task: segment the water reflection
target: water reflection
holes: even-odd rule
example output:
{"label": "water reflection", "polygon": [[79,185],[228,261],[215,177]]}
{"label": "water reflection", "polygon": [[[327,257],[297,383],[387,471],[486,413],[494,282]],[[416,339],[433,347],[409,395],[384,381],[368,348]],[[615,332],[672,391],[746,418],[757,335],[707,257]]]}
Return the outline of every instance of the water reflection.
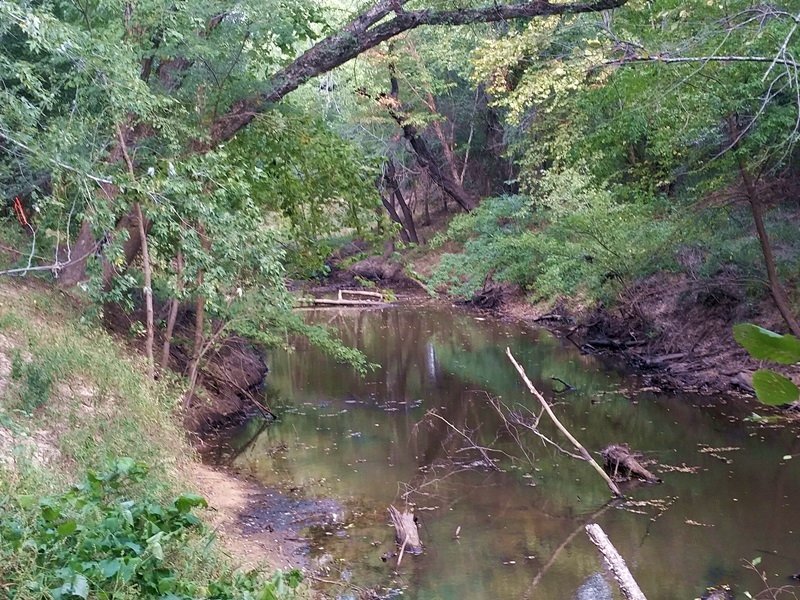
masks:
{"label": "water reflection", "polygon": [[[231,443],[239,448],[236,465],[269,483],[296,482],[305,494],[336,497],[349,507],[346,530],[321,532],[314,542],[314,551],[346,558],[358,585],[406,588],[406,597],[425,599],[562,598],[604,590],[598,555],[581,531],[589,517],[600,523],[623,554],[650,600],[696,597],[708,585],[726,582],[754,592],[761,589],[741,563],[761,554],[768,572],[784,576],[800,565],[796,511],[800,482],[795,464],[780,457],[800,451],[796,432],[767,429],[725,415],[733,406],[699,409],[684,397],[643,395],[636,398],[626,391],[632,383],[608,367],[545,333],[442,310],[397,309],[376,311],[318,311],[311,318],[338,328],[344,341],[358,347],[383,368],[362,377],[300,343],[292,353],[277,353],[270,358],[270,402],[284,404],[280,422],[258,432],[259,423],[248,424]],[[480,457],[464,449],[464,441],[451,427],[471,432],[480,443],[521,457],[510,436],[497,434],[502,421],[488,401],[491,397],[535,407],[503,353],[508,345],[536,383],[556,403],[559,416],[587,447],[596,450],[611,442],[626,441],[672,469],[654,467],[666,483],[652,487],[641,486],[629,492],[639,505],[607,506],[608,490],[587,465],[569,459],[534,438],[527,441],[535,462],[500,460],[503,471],[453,469],[453,460],[469,463]],[[397,576],[379,557],[392,546],[392,531],[387,527],[386,505],[401,502],[409,490],[421,522],[425,556],[405,559]],[[568,394],[554,394],[550,377],[557,377],[577,388]],[[432,409],[443,418],[423,418]]]}

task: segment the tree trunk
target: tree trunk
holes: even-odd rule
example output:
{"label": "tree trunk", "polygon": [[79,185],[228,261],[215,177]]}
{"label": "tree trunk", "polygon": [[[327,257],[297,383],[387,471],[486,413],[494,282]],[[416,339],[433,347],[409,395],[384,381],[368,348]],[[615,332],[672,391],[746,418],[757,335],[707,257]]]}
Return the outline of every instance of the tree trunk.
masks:
{"label": "tree trunk", "polygon": [[235,102],[227,113],[216,120],[206,141],[196,141],[193,145],[196,150],[206,150],[230,139],[269,106],[314,77],[333,69],[388,40],[422,26],[452,26],[500,22],[509,20],[602,11],[617,8],[625,4],[627,0],[600,0],[596,2],[556,3],[541,1],[506,5],[497,3],[479,8],[458,8],[450,10],[423,9],[406,11],[402,8],[409,0],[380,0],[334,34],[318,42],[291,63],[271,77],[266,92]]}
{"label": "tree trunk", "polygon": [[389,214],[391,219],[400,225],[400,236],[402,241],[407,243],[410,242],[410,237],[405,225],[405,224],[397,212],[395,207],[391,199],[391,195],[388,199],[381,192],[380,196],[383,204]]}
{"label": "tree trunk", "polygon": [[161,366],[162,369],[167,369],[169,365],[170,347],[179,307],[180,303],[179,297],[183,288],[183,256],[181,251],[179,250],[176,257],[176,292],[177,296],[171,300],[170,307],[162,349]]}
{"label": "tree trunk", "polygon": [[404,216],[404,220],[411,242],[418,245],[420,243],[413,218],[413,214],[403,196],[399,186],[397,186],[394,191],[394,195],[397,201],[400,206]]}
{"label": "tree trunk", "polygon": [[152,276],[148,245],[145,231],[144,218],[141,210],[141,206],[138,202],[134,205],[139,225],[139,235],[141,239],[141,247],[143,262],[144,288],[143,288],[146,312],[146,355],[148,367],[148,378],[152,381],[155,377],[154,352],[154,315],[152,291]]}
{"label": "tree trunk", "polygon": [[[205,299],[202,295],[198,294],[195,303],[195,333],[192,358],[190,364],[188,376],[189,382],[188,390],[184,399],[184,407],[188,408],[191,398],[193,397],[197,382],[199,370],[199,364],[203,353],[204,331],[204,320]],[[198,276],[199,283],[202,283],[202,271]]]}
{"label": "tree trunk", "polygon": [[788,297],[779,279],[773,252],[763,217],[763,206],[752,177],[742,161],[739,157],[738,162],[739,169],[749,202],[764,260],[768,278],[769,288],[775,304],[792,334],[800,339],[800,325],[793,314]]}
{"label": "tree trunk", "polygon": [[390,79],[391,89],[390,96],[394,102],[386,104],[389,113],[402,129],[404,136],[414,153],[419,165],[427,171],[432,181],[451,197],[467,212],[471,211],[477,204],[477,199],[467,192],[454,175],[449,171],[441,168],[436,158],[430,150],[427,144],[413,125],[409,123],[407,117],[402,111],[402,106],[398,97],[399,84],[391,66],[390,67],[391,75]]}
{"label": "tree trunk", "polygon": [[[413,219],[413,214],[403,196],[396,174],[396,168],[393,161],[389,159],[384,175],[386,186],[397,202],[400,207],[403,214],[403,218],[402,223],[407,234],[408,240],[415,244],[419,244],[419,239]],[[392,211],[397,215],[396,211],[392,204]]]}
{"label": "tree trunk", "polygon": [[[201,267],[198,271],[196,282],[196,289],[197,296],[195,302],[195,332],[192,358],[189,371],[189,388],[183,405],[187,408],[192,397],[197,383],[200,361],[203,355],[204,334],[205,322],[205,297],[202,293],[202,288],[204,281],[204,272]],[[202,247],[207,250],[211,247],[205,232],[203,224],[199,222],[197,229],[200,239]]]}

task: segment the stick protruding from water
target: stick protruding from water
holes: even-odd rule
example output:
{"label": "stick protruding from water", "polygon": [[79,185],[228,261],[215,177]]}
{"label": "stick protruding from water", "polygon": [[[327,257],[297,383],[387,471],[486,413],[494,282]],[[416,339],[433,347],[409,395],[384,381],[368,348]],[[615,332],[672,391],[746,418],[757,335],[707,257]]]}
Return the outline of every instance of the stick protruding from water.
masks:
{"label": "stick protruding from water", "polygon": [[620,497],[624,497],[619,488],[616,484],[593,458],[585,448],[569,431],[558,419],[547,401],[531,382],[522,366],[516,360],[507,346],[506,354],[516,369],[528,389],[538,400],[547,414],[553,422],[578,451],[585,461],[589,462],[595,470],[599,473],[610,489],[614,496]]}

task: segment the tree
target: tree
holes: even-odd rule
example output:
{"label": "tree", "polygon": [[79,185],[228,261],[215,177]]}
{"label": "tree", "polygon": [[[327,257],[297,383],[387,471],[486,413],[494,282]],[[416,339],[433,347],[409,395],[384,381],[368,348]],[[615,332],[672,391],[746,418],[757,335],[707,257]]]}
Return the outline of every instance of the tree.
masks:
{"label": "tree", "polygon": [[[141,288],[148,310],[146,337],[151,366],[158,301],[184,300],[195,305],[194,371],[206,345],[232,323],[254,332],[261,302],[286,312],[285,264],[312,251],[319,235],[359,227],[377,203],[361,184],[373,180],[372,165],[359,165],[358,155],[315,119],[274,109],[277,102],[309,80],[401,34],[423,26],[453,26],[604,10],[623,5],[625,0],[567,3],[534,2],[455,9],[406,9],[406,0],[378,0],[322,40],[320,33],[330,31],[324,14],[316,5],[296,0],[263,3],[245,0],[237,4],[187,2],[181,6],[162,0],[133,4],[123,0],[101,0],[88,6],[60,0],[43,5],[0,0],[0,180],[7,199],[20,198],[28,215],[36,215],[28,265],[6,273],[51,270],[65,286],[83,282],[92,274],[105,303],[132,303],[131,291]],[[133,266],[141,254],[143,282]],[[44,250],[54,258],[32,260]]]}

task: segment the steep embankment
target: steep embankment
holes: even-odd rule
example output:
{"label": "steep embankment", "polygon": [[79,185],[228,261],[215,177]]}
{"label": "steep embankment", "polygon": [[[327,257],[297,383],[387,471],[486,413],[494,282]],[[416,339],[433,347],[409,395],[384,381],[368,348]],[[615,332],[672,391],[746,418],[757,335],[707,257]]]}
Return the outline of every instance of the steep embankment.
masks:
{"label": "steep embankment", "polygon": [[[506,297],[497,310],[502,314],[553,328],[587,352],[619,355],[639,371],[651,384],[667,390],[694,392],[703,394],[732,393],[752,394],[752,373],[763,365],[750,357],[733,339],[732,328],[738,322],[753,322],[774,330],[783,330],[783,321],[769,299],[752,300],[738,282],[721,276],[703,280],[693,279],[683,274],[662,273],[648,277],[627,288],[610,308],[602,305],[589,308],[571,305],[565,301],[545,306],[528,304],[521,295]],[[800,369],[789,367],[782,370],[791,377],[800,378]]]}
{"label": "steep embankment", "polygon": [[[530,302],[527,294],[514,285],[493,283],[489,276],[483,287],[467,304],[507,318],[516,319],[549,328],[567,338],[588,353],[602,353],[620,356],[644,375],[650,384],[669,390],[710,394],[722,392],[752,394],[752,373],[763,365],[749,356],[733,339],[732,327],[738,322],[753,322],[778,332],[786,328],[781,316],[768,296],[754,297],[748,280],[723,273],[704,278],[694,277],[686,273],[660,272],[631,283],[608,305],[564,296],[544,302]],[[429,278],[436,268],[442,251],[435,249],[410,255],[410,268],[424,278]],[[780,367],[785,374],[800,382],[800,367]]]}
{"label": "steep embankment", "polygon": [[[127,352],[125,346],[83,317],[78,302],[42,284],[0,280],[0,523],[14,523],[14,534],[0,530],[0,589],[26,597],[39,597],[29,582],[51,589],[66,586],[73,594],[94,593],[104,585],[114,585],[116,597],[141,597],[147,581],[166,590],[183,590],[181,597],[205,597],[216,584],[227,593],[215,597],[239,597],[247,587],[270,585],[263,576],[242,579],[231,574],[236,566],[258,567],[262,573],[293,566],[292,545],[277,532],[243,532],[241,515],[260,494],[256,487],[198,463],[176,413],[181,401],[181,380],[147,383],[142,359]],[[144,541],[102,546],[95,559],[82,561],[80,569],[65,579],[64,570],[87,539],[105,527],[96,515],[111,514],[130,524],[132,536],[142,534]],[[206,497],[210,509],[200,511],[200,517],[214,528],[200,528],[185,513],[191,506],[204,504],[192,494],[177,502],[172,499],[185,492],[198,493]],[[17,546],[29,538],[39,546],[38,554]],[[71,485],[86,480],[88,486],[64,495]],[[159,530],[163,537],[150,537]]]}

